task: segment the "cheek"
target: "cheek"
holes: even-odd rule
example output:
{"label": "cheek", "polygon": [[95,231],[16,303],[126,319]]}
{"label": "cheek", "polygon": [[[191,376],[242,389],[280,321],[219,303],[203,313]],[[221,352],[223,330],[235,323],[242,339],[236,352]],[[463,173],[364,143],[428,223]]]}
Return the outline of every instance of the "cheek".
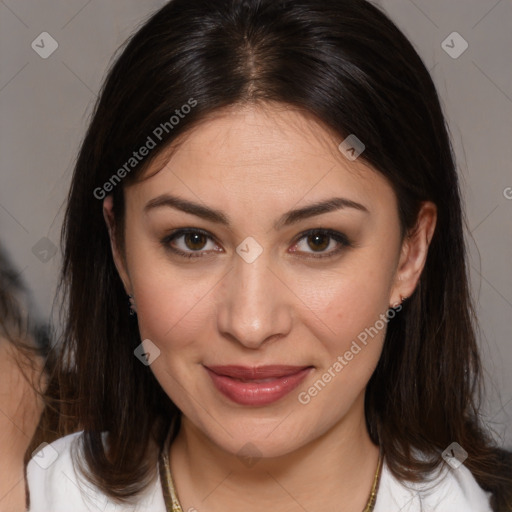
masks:
{"label": "cheek", "polygon": [[389,294],[391,279],[387,269],[363,265],[357,268],[352,268],[348,271],[327,274],[315,281],[316,285],[313,289],[312,284],[303,280],[303,287],[297,290],[303,301],[319,320],[318,324],[323,327],[319,333],[323,333],[321,338],[327,340],[331,349],[343,348],[344,344],[354,338],[360,333],[373,325],[388,308]]}
{"label": "cheek", "polygon": [[189,269],[178,268],[167,259],[166,255],[148,244],[139,243],[131,252],[128,263],[137,306],[137,317],[141,339],[149,339],[157,345],[163,354],[182,350],[187,347],[192,351],[197,341],[204,337],[199,334],[205,331],[207,319],[212,319],[212,306],[211,302],[216,282],[212,275],[197,276]]}
{"label": "cheek", "polygon": [[334,273],[321,281],[320,291],[315,296],[311,295],[307,299],[320,320],[310,324],[310,329],[321,342],[322,355],[317,376],[322,382],[313,383],[314,389],[310,388],[303,390],[311,397],[319,395],[324,386],[329,389],[315,400],[317,406],[324,406],[328,408],[333,396],[345,396],[341,403],[350,404],[365,387],[379,360],[389,320],[386,316],[389,307],[388,303],[392,272],[392,262],[390,257],[389,265],[381,258],[361,258],[343,272]]}
{"label": "cheek", "polygon": [[322,342],[316,345],[316,351],[321,351],[314,379],[299,388],[297,397],[300,404],[323,412],[319,417],[318,424],[326,428],[333,421],[345,415],[365,388],[379,361],[387,327],[386,315],[387,307],[386,282],[373,282],[373,288],[369,289],[370,283],[363,282],[356,274],[346,279],[343,285],[331,285],[326,292],[326,307],[322,310],[319,303],[319,311],[323,311],[320,317],[321,322],[316,322],[317,329],[313,335]]}
{"label": "cheek", "polygon": [[[160,350],[164,349],[167,339],[177,339],[181,343],[186,344],[188,339],[187,333],[193,334],[198,325],[197,316],[201,311],[201,298],[206,294],[209,280],[192,282],[183,277],[187,273],[172,264],[158,240],[152,239],[152,235],[146,232],[143,227],[136,222],[132,222],[127,229],[126,235],[127,253],[127,263],[136,303],[139,328],[142,340],[148,338],[158,345]],[[175,335],[176,331],[180,331],[180,336]]]}
{"label": "cheek", "polygon": [[176,278],[159,276],[154,279],[149,275],[145,275],[139,285],[135,285],[137,296],[137,314],[140,332],[143,339],[148,338],[154,341],[162,351],[172,342],[173,348],[184,347],[198,339],[197,333],[205,327],[205,316],[208,316],[208,298],[204,296],[207,292],[206,282],[193,287]]}

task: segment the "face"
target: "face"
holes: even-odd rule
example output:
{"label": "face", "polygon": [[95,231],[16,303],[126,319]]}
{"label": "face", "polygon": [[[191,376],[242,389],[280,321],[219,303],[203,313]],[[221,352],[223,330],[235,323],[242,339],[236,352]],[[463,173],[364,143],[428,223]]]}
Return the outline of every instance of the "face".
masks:
{"label": "face", "polygon": [[[150,341],[161,351],[150,367],[164,390],[195,428],[220,447],[233,454],[250,441],[266,456],[280,456],[310,442],[349,417],[356,406],[360,412],[365,387],[378,362],[386,329],[389,308],[413,289],[421,262],[413,270],[406,268],[406,253],[401,242],[396,197],[387,180],[359,159],[348,161],[337,148],[341,141],[312,119],[297,111],[272,106],[229,109],[190,130],[162,170],[148,169],[146,179],[126,188],[125,247],[115,253],[117,267],[128,293],[134,294],[141,339]],[[278,365],[295,368],[265,368],[260,374],[256,368]],[[329,201],[328,207],[308,208]]]}

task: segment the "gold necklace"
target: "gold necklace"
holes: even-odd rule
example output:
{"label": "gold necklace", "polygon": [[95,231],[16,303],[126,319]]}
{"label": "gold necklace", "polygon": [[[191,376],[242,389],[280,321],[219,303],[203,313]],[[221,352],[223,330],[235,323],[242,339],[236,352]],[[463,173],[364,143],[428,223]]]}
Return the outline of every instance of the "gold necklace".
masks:
{"label": "gold necklace", "polygon": [[[170,439],[175,435],[169,435],[159,458],[159,470],[165,506],[167,512],[184,512],[180,504],[171,474],[169,458]],[[382,470],[383,458],[382,449],[379,454],[377,468],[369,497],[367,502],[362,512],[372,512],[374,509]],[[173,433],[176,418],[174,418],[171,425],[170,434]]]}

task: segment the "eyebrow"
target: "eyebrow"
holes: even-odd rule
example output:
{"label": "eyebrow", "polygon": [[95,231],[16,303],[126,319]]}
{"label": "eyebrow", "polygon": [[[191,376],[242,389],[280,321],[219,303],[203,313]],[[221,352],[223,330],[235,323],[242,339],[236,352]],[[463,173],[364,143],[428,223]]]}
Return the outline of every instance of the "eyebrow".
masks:
{"label": "eyebrow", "polygon": [[[369,210],[363,205],[352,200],[340,197],[335,197],[300,208],[291,210],[282,215],[280,219],[273,224],[275,230],[294,224],[311,217],[347,208],[354,209],[369,214]],[[226,226],[230,225],[229,218],[224,212],[175,196],[168,194],[163,194],[150,200],[144,207],[144,212],[146,213],[152,210],[163,207],[170,207],[191,214],[195,215],[203,219]]]}

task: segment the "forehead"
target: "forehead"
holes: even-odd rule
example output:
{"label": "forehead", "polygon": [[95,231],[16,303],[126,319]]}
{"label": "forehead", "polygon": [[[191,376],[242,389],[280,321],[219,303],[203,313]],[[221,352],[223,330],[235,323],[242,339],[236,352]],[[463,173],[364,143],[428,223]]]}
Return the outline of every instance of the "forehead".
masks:
{"label": "forehead", "polygon": [[[236,105],[212,113],[177,140],[177,148],[173,153],[174,164],[179,159],[185,158],[192,163],[203,164],[205,159],[211,159],[217,166],[231,168],[240,165],[244,167],[255,166],[265,168],[283,166],[300,162],[306,156],[313,159],[318,163],[322,160],[327,163],[343,159],[338,149],[339,137],[326,127],[311,114],[286,105],[272,103],[268,104],[250,104],[242,106]],[[352,171],[356,169],[358,165],[354,165]]]}
{"label": "forehead", "polygon": [[169,159],[162,165],[162,159],[147,169],[137,195],[143,201],[167,191],[182,192],[186,197],[204,200],[217,197],[216,203],[226,208],[236,204],[237,195],[250,202],[252,208],[272,206],[276,208],[284,201],[291,204],[319,201],[336,193],[344,195],[355,201],[370,203],[370,207],[378,207],[380,203],[394,205],[394,194],[390,185],[384,177],[361,159],[350,161],[338,150],[341,138],[308,113],[282,105],[268,104],[230,107],[214,113],[178,138]]}

